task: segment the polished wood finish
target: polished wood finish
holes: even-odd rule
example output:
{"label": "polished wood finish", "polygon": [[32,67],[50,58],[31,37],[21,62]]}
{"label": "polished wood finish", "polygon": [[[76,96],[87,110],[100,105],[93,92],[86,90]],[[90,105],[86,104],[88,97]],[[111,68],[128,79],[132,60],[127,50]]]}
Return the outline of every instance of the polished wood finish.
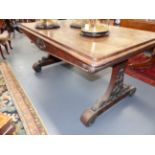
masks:
{"label": "polished wood finish", "polygon": [[[144,30],[151,31],[155,32],[155,20],[135,20],[137,19],[133,20],[124,20],[126,19],[122,20],[121,21],[120,25],[124,27],[128,27],[131,28]],[[129,64],[129,68],[130,67],[133,69],[145,69],[151,67],[153,63],[154,65],[155,61],[155,49],[150,49],[150,52],[152,52],[152,56],[148,58],[147,59],[146,61],[142,62],[138,63],[140,62],[133,64]]]}
{"label": "polished wood finish", "polygon": [[107,90],[105,94],[99,99],[96,102],[93,106],[87,109],[82,113],[81,117],[81,121],[87,126],[89,126],[95,121],[96,117],[100,115],[100,114],[108,109],[115,104],[120,100],[126,96],[131,96],[135,93],[136,89],[135,87],[128,85],[124,84],[124,73],[127,62],[126,60],[125,62],[123,62],[113,66],[112,68],[113,68],[110,82]]}
{"label": "polished wood finish", "polygon": [[42,59],[37,62],[33,64],[32,68],[37,72],[40,72],[43,66],[45,66],[56,63],[61,61],[61,60],[50,55],[46,56],[48,57],[43,57]]}
{"label": "polished wood finish", "polygon": [[[60,29],[52,30],[39,30],[35,29],[35,23],[23,23],[19,26],[25,34],[42,50],[46,52],[51,56],[52,60],[62,60],[75,66],[77,66],[86,71],[92,73],[102,70],[107,67],[112,67],[113,69],[110,83],[106,93],[103,97],[99,100],[90,108],[85,111],[81,116],[81,120],[85,126],[89,126],[95,119],[99,114],[106,110],[118,101],[128,95],[134,95],[136,88],[124,84],[124,73],[125,67],[129,58],[134,55],[148,49],[155,47],[155,33],[125,28],[110,26],[110,36],[96,38],[84,37],[80,35],[80,30],[70,28],[71,21],[59,21]],[[43,60],[43,65],[45,62]]]}
{"label": "polished wood finish", "polygon": [[[0,35],[2,33],[2,29],[5,24],[4,20],[2,19],[0,19]],[[1,42],[0,44],[0,53],[3,59],[5,59],[1,46]]]}
{"label": "polished wood finish", "polygon": [[15,127],[13,123],[11,118],[9,116],[5,115],[2,113],[0,113],[0,135],[12,135],[15,131]]}
{"label": "polished wood finish", "polygon": [[5,59],[1,46],[0,44],[0,52],[3,59]]}
{"label": "polished wood finish", "polygon": [[125,27],[137,29],[149,31],[155,32],[155,20],[151,20],[139,19],[122,19],[120,25],[120,26]]}
{"label": "polished wood finish", "polygon": [[128,66],[132,69],[146,69],[150,68],[154,63],[155,65],[155,51],[154,53],[155,49],[155,48],[153,49],[152,49],[149,51],[151,56],[147,57],[146,55],[146,60],[144,61],[132,64],[128,64]]}
{"label": "polished wood finish", "polygon": [[3,19],[0,19],[0,32],[1,34],[1,29],[4,27],[5,23]]}
{"label": "polished wood finish", "polygon": [[[11,31],[10,33],[8,26],[6,22],[6,20],[2,19],[0,19],[0,53],[3,59],[5,59],[1,46],[1,45],[4,46],[4,47],[6,51],[8,55],[9,53],[8,46],[9,44],[10,49],[13,49],[11,43],[10,37],[11,33],[10,35]],[[3,33],[6,33],[3,31],[7,31],[8,33],[9,34],[4,36],[6,37],[4,37]]]}
{"label": "polished wood finish", "polygon": [[43,48],[43,50],[48,51],[48,53],[55,57],[59,58],[71,64],[76,65],[89,72],[94,72],[98,71],[122,61],[127,59],[132,56],[140,52],[149,48],[153,47],[155,43],[155,33],[125,28],[116,27],[114,26],[110,26],[110,35],[107,37],[94,38],[84,37],[80,35],[80,30],[70,29],[70,22],[66,21],[61,21],[60,24],[61,28],[56,30],[39,30],[35,29],[35,23],[24,23],[20,25],[22,31],[30,37],[34,43],[38,43],[38,38],[42,44],[39,48]]}

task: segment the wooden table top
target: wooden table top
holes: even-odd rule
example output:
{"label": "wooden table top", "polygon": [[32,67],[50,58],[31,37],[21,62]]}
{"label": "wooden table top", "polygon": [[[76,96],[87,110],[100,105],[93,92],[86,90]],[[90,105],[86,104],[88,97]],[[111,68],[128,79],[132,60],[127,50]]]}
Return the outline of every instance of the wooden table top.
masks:
{"label": "wooden table top", "polygon": [[48,42],[52,45],[58,47],[65,52],[69,53],[70,54],[80,60],[91,66],[104,68],[109,66],[127,59],[133,55],[134,55],[148,48],[154,47],[155,45],[155,33],[146,31],[132,29],[120,27],[112,26],[110,26],[110,35],[105,37],[95,38],[85,37],[80,35],[80,31],[81,30],[77,29],[70,28],[70,22],[72,22],[68,20],[66,21],[59,21],[61,28],[52,30],[41,30],[35,29],[35,24],[37,23],[23,23],[20,25],[21,29],[22,29]]}

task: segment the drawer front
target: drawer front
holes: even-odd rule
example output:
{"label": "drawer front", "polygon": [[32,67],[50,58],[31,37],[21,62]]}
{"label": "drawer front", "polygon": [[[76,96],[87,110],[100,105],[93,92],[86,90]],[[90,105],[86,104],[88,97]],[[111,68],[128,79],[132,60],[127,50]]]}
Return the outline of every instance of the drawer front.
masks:
{"label": "drawer front", "polygon": [[45,41],[40,38],[39,38],[31,33],[28,32],[23,30],[23,31],[26,35],[32,42],[32,43],[36,44],[37,47],[42,50],[47,50],[46,44]]}
{"label": "drawer front", "polygon": [[47,48],[44,40],[40,39],[41,38],[36,38],[35,43],[38,48],[42,50],[47,50]]}

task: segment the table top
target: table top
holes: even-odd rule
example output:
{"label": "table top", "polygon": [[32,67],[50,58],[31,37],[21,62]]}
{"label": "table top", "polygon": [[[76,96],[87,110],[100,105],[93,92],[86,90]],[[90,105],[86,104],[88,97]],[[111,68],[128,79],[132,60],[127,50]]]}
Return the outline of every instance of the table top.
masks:
{"label": "table top", "polygon": [[22,30],[28,31],[34,35],[41,38],[42,39],[48,41],[51,45],[59,47],[62,50],[70,54],[76,58],[82,61],[91,66],[98,67],[100,67],[99,66],[104,68],[127,59],[133,55],[148,48],[153,47],[155,46],[155,33],[151,32],[126,28],[114,26],[110,26],[110,32],[109,36],[102,37],[96,38],[85,37],[80,35],[80,30],[71,28],[70,27],[71,20],[67,20],[65,21],[59,21],[59,23],[61,27],[59,29],[47,30],[41,30],[35,29],[35,27],[36,23],[22,23],[20,26]]}

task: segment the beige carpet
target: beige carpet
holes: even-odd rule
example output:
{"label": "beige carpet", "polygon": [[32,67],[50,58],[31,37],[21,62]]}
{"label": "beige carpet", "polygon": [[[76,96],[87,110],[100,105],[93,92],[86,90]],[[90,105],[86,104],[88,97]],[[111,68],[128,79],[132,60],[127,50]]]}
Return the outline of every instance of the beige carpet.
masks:
{"label": "beige carpet", "polygon": [[[1,82],[0,84],[2,89],[1,90],[1,96],[2,98],[2,94],[7,91],[10,96],[11,103],[13,102],[14,105],[12,105],[16,108],[17,114],[15,115],[19,115],[20,120],[22,123],[25,133],[25,134],[30,135],[46,135],[47,133],[47,132],[37,112],[30,101],[25,92],[18,82],[13,74],[9,65],[6,61],[4,61],[0,63],[0,68]],[[0,101],[2,106],[3,105],[5,104],[2,104],[4,96]],[[0,108],[2,108],[1,106]],[[3,89],[4,88],[6,89]]]}

